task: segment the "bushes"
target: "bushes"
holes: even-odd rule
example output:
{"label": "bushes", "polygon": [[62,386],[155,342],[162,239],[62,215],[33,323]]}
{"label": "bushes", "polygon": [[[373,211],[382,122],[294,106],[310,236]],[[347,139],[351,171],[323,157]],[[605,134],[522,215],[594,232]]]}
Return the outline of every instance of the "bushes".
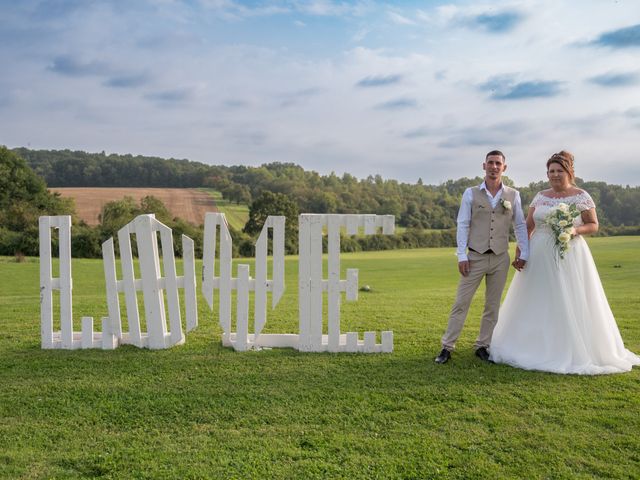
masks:
{"label": "bushes", "polygon": [[[398,249],[456,247],[456,229],[432,230],[410,229],[402,233],[391,235],[356,235],[352,236],[340,234],[340,249],[342,253]],[[107,238],[100,228],[79,224],[72,227],[72,255],[77,258],[101,258],[101,242]],[[38,255],[38,235],[37,227],[23,232],[14,232],[0,227],[0,255],[14,255],[17,251],[29,255]],[[174,242],[174,251],[177,256],[182,256],[182,248],[181,235],[184,234],[194,240],[196,258],[202,258],[203,235],[204,231],[202,226],[196,227],[180,219],[175,219],[168,224],[173,230]],[[254,257],[258,233],[253,236],[230,228],[230,233],[233,241],[232,254],[234,258],[243,257]],[[602,226],[596,236],[640,235],[640,227],[614,227]],[[297,254],[297,234],[293,238],[287,238],[286,254]],[[327,235],[323,239],[323,250],[327,252]],[[53,236],[54,245],[53,252],[57,252],[57,238]]]}
{"label": "bushes", "polygon": [[[344,253],[349,252],[370,251],[435,247],[452,247],[456,245],[455,229],[445,230],[431,230],[411,229],[401,234],[387,235],[378,234],[372,235],[340,235],[340,250]],[[323,236],[323,248],[326,253],[327,250],[327,236]]]}
{"label": "bushes", "polygon": [[72,226],[71,239],[71,250],[73,258],[99,258],[102,256],[101,241],[101,233],[99,228],[93,228],[83,224]]}
{"label": "bushes", "polygon": [[[341,234],[340,239],[341,252],[350,252],[421,248],[456,247],[456,229],[443,230],[409,229],[402,233],[391,235],[356,235],[352,236]],[[111,235],[118,234],[113,224],[106,230],[99,226],[93,227],[81,223],[73,225],[71,239],[72,256],[78,258],[102,258],[101,243]],[[0,255],[12,256],[18,252],[30,256],[38,256],[38,229],[37,220],[23,231],[17,232],[0,226]],[[174,253],[178,256],[182,256],[181,234],[186,235],[194,240],[196,258],[201,258],[202,252],[204,230],[180,219],[175,219],[166,223],[173,230],[174,242]],[[255,253],[255,243],[259,234],[252,235],[229,228],[233,242],[232,257],[253,257]],[[632,226],[613,227],[609,226],[601,226],[597,236],[640,235],[640,227]],[[286,254],[297,254],[298,248],[297,232],[286,237]],[[57,255],[57,235],[52,235],[53,253]],[[323,251],[327,251],[327,237],[323,236]],[[117,249],[118,242],[116,237],[115,245]]]}
{"label": "bushes", "polygon": [[44,181],[40,178],[29,168],[24,160],[4,146],[0,146],[0,255],[14,255],[19,253],[23,255],[36,256],[39,252],[39,233],[38,218],[42,215],[58,215],[73,212],[73,203],[48,192]]}
{"label": "bushes", "polygon": [[11,256],[18,253],[30,255],[38,255],[37,250],[35,253],[28,251],[22,250],[22,246],[23,232],[16,232],[0,226],[0,255],[7,256]]}
{"label": "bushes", "polygon": [[439,247],[451,247],[456,246],[455,229],[443,230],[429,230],[411,229],[401,234],[387,235],[378,234],[374,235],[352,237],[353,241],[357,242],[359,248],[355,249],[352,243],[342,241],[341,251],[367,251],[416,248]]}
{"label": "bushes", "polygon": [[613,236],[636,235],[640,235],[640,226],[606,226],[600,225],[599,229],[595,236]]}
{"label": "bushes", "polygon": [[176,217],[169,225],[173,229],[174,247],[174,251],[175,255],[180,256],[183,254],[181,237],[183,234],[190,238],[194,241],[194,254],[197,258],[201,258],[202,256],[203,237],[204,231],[202,227],[197,227],[190,223]]}

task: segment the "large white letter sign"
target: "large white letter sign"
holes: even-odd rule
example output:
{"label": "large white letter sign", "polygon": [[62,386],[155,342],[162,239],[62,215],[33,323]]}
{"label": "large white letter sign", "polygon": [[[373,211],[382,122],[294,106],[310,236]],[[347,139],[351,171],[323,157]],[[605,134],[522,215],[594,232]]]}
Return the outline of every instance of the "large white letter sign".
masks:
{"label": "large white letter sign", "polygon": [[[107,318],[102,319],[103,332],[93,333],[93,317],[82,317],[81,332],[74,332],[73,325],[72,300],[71,249],[71,216],[41,216],[39,220],[40,290],[41,312],[41,348],[46,349],[56,349],[100,348],[109,349],[115,348],[114,337],[109,328],[109,322]],[[59,229],[59,266],[60,276],[56,278],[52,276],[51,228]],[[60,331],[53,331],[53,290],[60,291]]]}
{"label": "large white letter sign", "polygon": [[[232,239],[229,232],[225,215],[221,213],[214,213],[208,212],[205,216],[203,247],[202,293],[210,308],[213,309],[213,296],[215,288],[219,290],[219,323],[223,331],[223,342],[227,338],[231,330],[232,253]],[[220,234],[219,259],[219,276],[215,277],[216,233],[219,229]]]}
{"label": "large white letter sign", "polygon": [[[256,244],[256,258],[255,262],[256,278],[250,278],[249,265],[238,265],[237,278],[232,277],[232,267],[231,263],[232,241],[228,228],[225,215],[221,213],[207,213],[205,217],[205,227],[203,251],[203,269],[202,292],[209,305],[213,310],[213,294],[216,288],[219,292],[219,322],[223,330],[222,341],[224,346],[232,346],[236,350],[242,351],[258,346],[264,346],[260,334],[266,322],[267,316],[267,292],[272,291],[272,309],[277,305],[284,291],[284,231],[285,217],[272,215],[268,217]],[[268,230],[273,229],[273,280],[267,278]],[[248,334],[249,314],[249,291],[255,291],[254,318],[254,334]],[[236,332],[232,333],[231,316],[231,294],[234,289],[237,293],[236,300]],[[220,231],[219,256],[219,276],[215,275],[216,231]]]}
{"label": "large white letter sign", "polygon": [[[284,246],[285,216],[269,216],[256,243],[255,278],[251,278],[249,265],[238,264],[236,277],[232,277],[232,242],[225,215],[221,213],[207,213],[205,217],[203,255],[202,292],[209,306],[213,310],[214,291],[219,290],[219,322],[223,331],[222,344],[240,351],[263,347],[288,347],[307,352],[393,352],[393,332],[381,331],[381,343],[376,343],[376,331],[365,332],[362,341],[356,332],[340,333],[341,293],[346,292],[346,300],[358,300],[358,269],[348,269],[344,280],[340,278],[340,231],[345,228],[347,234],[357,234],[362,227],[365,235],[374,234],[381,228],[383,234],[393,234],[395,221],[393,215],[303,214],[299,216],[299,334],[263,334],[262,330],[267,320],[267,292],[271,292],[272,309],[278,304],[284,291]],[[71,247],[70,237],[71,217],[40,217],[40,268],[42,348],[94,348],[113,349],[120,343],[155,349],[167,348],[185,341],[182,329],[179,289],[183,288],[187,333],[198,325],[193,241],[182,235],[184,276],[177,276],[171,230],[150,214],[140,216],[118,231],[123,280],[117,280],[113,237],[102,244],[103,260],[109,317],[102,318],[102,332],[93,333],[93,317],[82,317],[82,332],[73,332],[72,309]],[[60,229],[60,278],[52,278],[51,227]],[[60,291],[60,331],[53,332],[53,290]],[[136,278],[132,253],[131,234],[135,234],[140,268],[140,278]],[[328,279],[323,278],[323,233],[328,234]],[[129,332],[123,332],[119,295],[124,292]],[[143,291],[146,332],[142,329],[136,291]],[[272,279],[267,278],[269,229],[272,233]],[[254,292],[254,333],[249,333],[250,292]],[[323,316],[323,294],[326,290],[328,294],[328,317],[325,334]],[[232,332],[232,292],[236,290],[236,331]],[[219,256],[218,277],[215,271],[216,252]],[[161,267],[158,243],[158,234],[163,259]],[[169,329],[165,309],[165,299],[168,307]],[[216,250],[217,231],[221,240]]]}
{"label": "large white letter sign", "polygon": [[[177,276],[171,229],[160,222],[152,215],[139,215],[130,223],[118,231],[123,280],[117,280],[116,275],[113,238],[103,243],[103,257],[107,294],[107,303],[112,330],[123,344],[128,344],[155,349],[167,348],[184,342],[181,320],[180,303],[178,289],[184,288],[185,311],[187,332],[196,327],[198,322],[197,314],[194,251],[193,241],[186,236],[182,236],[184,266],[184,276]],[[140,267],[141,279],[135,279],[131,242],[131,233],[135,233]],[[124,292],[129,329],[128,333],[123,334],[118,292]],[[136,292],[142,290],[143,294],[147,333],[142,333]],[[157,233],[160,235],[164,277],[161,273]],[[169,332],[167,328],[165,308],[165,293],[169,312]]]}
{"label": "large white letter sign", "polygon": [[[302,351],[361,352],[393,352],[393,335],[391,331],[381,332],[381,344],[376,344],[376,332],[365,332],[363,340],[359,341],[357,332],[340,333],[340,309],[341,293],[346,291],[348,300],[357,300],[358,282],[357,269],[347,270],[347,280],[340,280],[340,228],[345,227],[348,234],[356,234],[361,226],[366,234],[373,234],[382,226],[382,234],[391,234],[394,230],[394,217],[373,215],[305,214],[299,216],[299,323],[300,329],[299,334],[260,334],[266,320],[266,291],[272,291],[272,307],[276,306],[284,290],[284,217],[268,217],[256,245],[256,279],[250,278],[248,265],[238,265],[237,279],[231,276],[231,260],[232,242],[224,214],[218,213],[207,213],[205,220],[205,231],[203,251],[203,279],[202,292],[212,309],[214,289],[219,289],[219,320],[223,330],[222,343],[239,351],[261,347],[291,347]],[[325,228],[328,234],[329,280],[322,279],[322,236]],[[273,228],[273,281],[266,279],[267,263],[267,241],[269,228]],[[248,334],[249,300],[249,291],[255,291],[255,334]],[[328,291],[328,333],[324,335],[322,313],[323,291]],[[219,228],[220,234],[220,275],[215,277],[216,232]],[[232,332],[231,319],[231,291],[236,289],[236,332]]]}
{"label": "large white letter sign", "polygon": [[[363,341],[359,341],[357,332],[350,332],[345,335],[340,334],[340,314],[341,292],[346,292],[346,300],[357,300],[358,282],[358,272],[355,268],[347,270],[347,280],[340,280],[340,229],[345,226],[347,234],[357,234],[360,227],[364,227],[364,234],[374,234],[380,226],[383,234],[392,234],[394,230],[394,215],[383,215],[302,214],[299,218],[299,332],[298,349],[302,351],[359,352],[391,352],[393,348],[393,335],[391,331],[384,331],[381,335],[382,344],[375,344],[376,332],[365,332]],[[325,228],[328,235],[328,279],[323,279],[322,258],[322,235]],[[323,320],[322,315],[323,291],[328,291],[328,315],[327,334],[323,334]]]}

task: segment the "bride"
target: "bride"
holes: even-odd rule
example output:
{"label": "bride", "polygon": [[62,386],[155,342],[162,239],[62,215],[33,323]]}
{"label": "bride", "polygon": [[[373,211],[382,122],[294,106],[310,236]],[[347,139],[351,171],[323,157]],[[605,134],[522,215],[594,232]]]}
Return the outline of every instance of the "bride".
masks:
{"label": "bride", "polygon": [[[527,226],[530,238],[530,260],[522,272],[516,272],[501,309],[491,344],[491,360],[525,369],[577,374],[604,374],[630,371],[633,365],[640,365],[640,358],[625,348],[616,323],[608,303],[590,251],[582,235],[597,232],[598,224],[594,202],[587,192],[576,187],[574,183],[573,155],[562,150],[547,161],[547,174],[551,188],[537,193],[530,205],[527,220]],[[571,240],[565,243],[558,240],[547,220],[547,216],[559,207],[563,211],[574,211],[577,216],[570,228]],[[569,246],[567,251],[559,250],[558,245]]]}

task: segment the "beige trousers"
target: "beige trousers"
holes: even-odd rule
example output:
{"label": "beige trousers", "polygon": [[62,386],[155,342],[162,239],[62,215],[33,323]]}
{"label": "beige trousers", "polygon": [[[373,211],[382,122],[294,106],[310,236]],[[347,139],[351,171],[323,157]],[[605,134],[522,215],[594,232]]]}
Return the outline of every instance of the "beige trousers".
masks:
{"label": "beige trousers", "polygon": [[485,278],[486,286],[484,311],[482,316],[479,334],[474,345],[476,349],[482,347],[489,347],[494,328],[497,322],[501,298],[507,278],[510,261],[508,251],[501,254],[480,254],[470,251],[468,255],[470,266],[470,272],[468,276],[461,276],[458,287],[456,299],[449,317],[447,330],[442,338],[442,346],[448,350],[453,350],[465,322],[472,299],[483,278]]}

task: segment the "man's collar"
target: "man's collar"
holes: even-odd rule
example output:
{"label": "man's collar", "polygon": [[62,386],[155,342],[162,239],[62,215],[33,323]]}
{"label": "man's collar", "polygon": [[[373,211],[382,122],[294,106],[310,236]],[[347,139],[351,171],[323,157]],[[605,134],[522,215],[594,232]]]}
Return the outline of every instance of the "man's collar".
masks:
{"label": "man's collar", "polygon": [[[488,191],[485,180],[483,181],[479,188],[482,190]],[[504,186],[502,182],[501,181],[500,187],[498,191],[499,191],[503,190]]]}

